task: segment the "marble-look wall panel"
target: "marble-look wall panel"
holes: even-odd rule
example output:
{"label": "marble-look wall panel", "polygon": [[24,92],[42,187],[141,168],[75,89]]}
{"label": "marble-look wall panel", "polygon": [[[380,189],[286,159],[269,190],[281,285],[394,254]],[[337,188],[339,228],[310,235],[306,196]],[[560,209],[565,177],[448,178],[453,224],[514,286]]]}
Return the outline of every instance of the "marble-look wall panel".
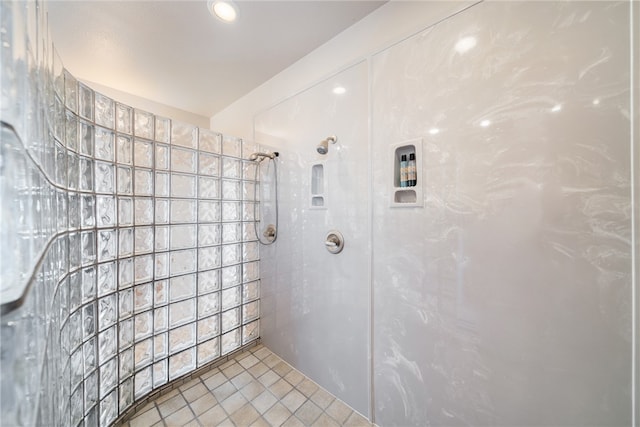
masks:
{"label": "marble-look wall panel", "polygon": [[[629,425],[631,421],[632,264],[631,260],[629,2],[491,2],[479,4],[373,57],[373,65],[373,245],[375,421],[380,425]],[[391,185],[389,144],[422,137],[424,157],[417,160],[423,172],[424,208],[389,208]]]}
{"label": "marble-look wall panel", "polygon": [[[279,160],[279,235],[274,245],[261,248],[261,301],[262,305],[261,334],[262,341],[287,361],[365,415],[369,415],[369,394],[370,374],[367,362],[369,343],[369,270],[368,199],[367,100],[367,64],[360,63],[258,115],[255,122],[256,141],[276,148],[281,154]],[[343,251],[335,256],[325,249],[325,234],[335,228],[343,234],[346,243]],[[320,141],[334,134],[339,139],[335,145],[329,144],[328,154],[322,156],[315,150]],[[322,165],[324,179],[322,189],[312,186],[312,165]],[[315,195],[322,198],[324,206],[312,205],[312,187],[316,188]],[[347,90],[342,94],[332,93],[338,85]]]}

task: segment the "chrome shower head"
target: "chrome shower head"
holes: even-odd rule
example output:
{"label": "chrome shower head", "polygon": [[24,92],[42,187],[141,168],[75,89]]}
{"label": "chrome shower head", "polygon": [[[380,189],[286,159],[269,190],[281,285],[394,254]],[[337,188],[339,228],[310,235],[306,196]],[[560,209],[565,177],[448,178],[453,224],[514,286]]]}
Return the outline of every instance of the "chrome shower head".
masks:
{"label": "chrome shower head", "polygon": [[328,152],[328,145],[330,141],[333,145],[337,142],[337,137],[334,135],[328,137],[320,142],[317,147],[317,152],[322,155],[326,155]]}

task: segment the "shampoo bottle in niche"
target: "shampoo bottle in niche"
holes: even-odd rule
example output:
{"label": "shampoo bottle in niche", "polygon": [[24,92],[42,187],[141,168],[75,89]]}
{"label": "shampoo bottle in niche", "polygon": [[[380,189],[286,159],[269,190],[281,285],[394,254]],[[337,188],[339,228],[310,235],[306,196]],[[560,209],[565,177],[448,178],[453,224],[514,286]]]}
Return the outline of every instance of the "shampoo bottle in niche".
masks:
{"label": "shampoo bottle in niche", "polygon": [[416,186],[417,182],[416,166],[415,153],[410,153],[409,162],[408,160],[407,167],[407,171],[408,169],[407,176],[408,174],[407,182],[408,180],[407,186]]}
{"label": "shampoo bottle in niche", "polygon": [[401,157],[400,168],[400,187],[407,187],[408,185],[408,167],[406,155],[402,155]]}

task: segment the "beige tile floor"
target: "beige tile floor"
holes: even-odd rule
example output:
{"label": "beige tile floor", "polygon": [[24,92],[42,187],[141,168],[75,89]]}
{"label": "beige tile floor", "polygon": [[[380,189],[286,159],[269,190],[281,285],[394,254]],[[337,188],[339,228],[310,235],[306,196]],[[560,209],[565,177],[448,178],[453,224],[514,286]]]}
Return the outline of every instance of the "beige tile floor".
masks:
{"label": "beige tile floor", "polygon": [[128,427],[172,426],[234,426],[238,427],[259,426],[324,426],[372,426],[367,420],[351,408],[289,365],[262,344],[241,353],[234,358],[152,401],[121,425]]}

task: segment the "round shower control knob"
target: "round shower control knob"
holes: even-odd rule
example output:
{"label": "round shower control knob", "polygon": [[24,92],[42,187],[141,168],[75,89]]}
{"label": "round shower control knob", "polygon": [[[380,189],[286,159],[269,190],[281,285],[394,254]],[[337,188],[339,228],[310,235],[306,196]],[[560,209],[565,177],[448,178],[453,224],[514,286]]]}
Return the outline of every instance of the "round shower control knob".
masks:
{"label": "round shower control knob", "polygon": [[344,246],[344,239],[341,233],[337,230],[333,230],[328,232],[325,238],[325,246],[328,251],[333,254],[338,254],[343,250]]}

